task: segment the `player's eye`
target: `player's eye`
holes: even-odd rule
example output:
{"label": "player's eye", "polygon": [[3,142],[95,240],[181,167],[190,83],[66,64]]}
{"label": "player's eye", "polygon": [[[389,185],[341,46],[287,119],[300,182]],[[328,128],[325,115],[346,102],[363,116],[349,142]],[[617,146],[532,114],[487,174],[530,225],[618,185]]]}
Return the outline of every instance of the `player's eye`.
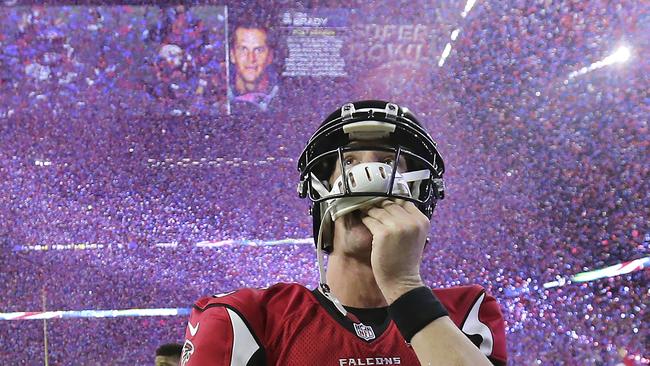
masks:
{"label": "player's eye", "polygon": [[383,161],[384,164],[391,165],[391,167],[394,163],[394,158],[390,157],[386,158]]}
{"label": "player's eye", "polygon": [[348,158],[344,158],[344,165],[347,166],[354,164],[355,160],[353,157],[346,157]]}

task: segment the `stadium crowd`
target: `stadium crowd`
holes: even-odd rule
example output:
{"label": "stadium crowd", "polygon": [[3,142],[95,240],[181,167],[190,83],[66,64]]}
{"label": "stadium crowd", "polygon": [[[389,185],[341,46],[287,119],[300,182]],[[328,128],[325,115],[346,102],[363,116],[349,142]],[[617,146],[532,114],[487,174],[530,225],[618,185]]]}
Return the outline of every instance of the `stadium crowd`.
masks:
{"label": "stadium crowd", "polygon": [[[0,8],[0,41],[0,280],[0,312],[60,310],[152,308],[186,308],[201,295],[231,291],[243,286],[262,287],[280,281],[316,285],[315,250],[305,239],[312,235],[307,202],[298,200],[296,160],[310,133],[333,107],[358,97],[354,75],[345,80],[285,80],[284,108],[275,108],[273,113],[226,114],[222,44],[217,30],[183,7],[144,11],[137,7],[6,7]],[[506,318],[510,364],[517,365],[618,365],[626,352],[636,364],[648,363],[648,314],[650,273],[647,269],[617,277],[548,288],[543,284],[579,273],[650,255],[650,178],[648,121],[650,116],[650,63],[642,54],[649,51],[647,5],[637,1],[554,2],[542,0],[525,0],[500,3],[481,2],[456,24],[461,31],[444,66],[429,65],[430,94],[418,94],[419,79],[396,93],[401,104],[416,100],[417,112],[439,144],[446,163],[447,198],[437,206],[422,272],[431,287],[478,283],[498,298]],[[157,345],[182,341],[186,316],[141,318],[59,319],[47,321],[48,360],[53,364],[150,364]],[[44,324],[39,321],[0,321],[0,364],[42,365],[44,357]],[[568,74],[605,57],[623,41],[633,49],[632,60],[569,79]],[[417,6],[412,4],[399,10],[417,21]],[[445,47],[448,27],[431,37]],[[463,4],[449,4],[446,12],[461,14]],[[268,245],[262,243],[290,238],[299,242]],[[377,90],[376,98],[385,97],[390,91]]]}

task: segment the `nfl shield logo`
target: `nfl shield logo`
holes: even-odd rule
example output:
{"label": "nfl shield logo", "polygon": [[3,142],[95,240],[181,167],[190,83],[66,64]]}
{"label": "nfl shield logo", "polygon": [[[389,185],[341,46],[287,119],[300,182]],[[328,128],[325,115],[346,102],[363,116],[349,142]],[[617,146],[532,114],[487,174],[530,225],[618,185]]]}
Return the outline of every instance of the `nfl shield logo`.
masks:
{"label": "nfl shield logo", "polygon": [[354,323],[355,333],[356,331],[357,336],[367,341],[374,339],[375,339],[375,335],[373,330],[372,327],[359,323]]}

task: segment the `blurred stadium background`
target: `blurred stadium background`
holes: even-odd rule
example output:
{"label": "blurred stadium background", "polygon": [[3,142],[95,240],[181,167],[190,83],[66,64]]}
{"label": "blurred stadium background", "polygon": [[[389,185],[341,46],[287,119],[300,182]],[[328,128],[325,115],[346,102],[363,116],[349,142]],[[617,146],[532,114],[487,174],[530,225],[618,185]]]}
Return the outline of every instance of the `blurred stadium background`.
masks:
{"label": "blurred stadium background", "polygon": [[[295,2],[287,0],[214,3],[51,1],[44,4],[5,0],[0,7],[0,294],[0,365],[152,365],[157,345],[183,340],[188,308],[199,296],[284,281],[315,285],[317,276],[308,205],[296,196],[296,159],[310,134],[330,110],[348,101],[363,98],[384,98],[409,107],[421,116],[446,158],[448,195],[436,210],[422,274],[432,287],[479,283],[500,300],[507,322],[508,350],[511,365],[640,365],[649,363],[650,243],[650,61],[650,5],[641,1],[459,1]],[[268,69],[280,89],[267,107],[230,98],[233,70],[228,32],[251,18],[267,27],[274,58]]]}

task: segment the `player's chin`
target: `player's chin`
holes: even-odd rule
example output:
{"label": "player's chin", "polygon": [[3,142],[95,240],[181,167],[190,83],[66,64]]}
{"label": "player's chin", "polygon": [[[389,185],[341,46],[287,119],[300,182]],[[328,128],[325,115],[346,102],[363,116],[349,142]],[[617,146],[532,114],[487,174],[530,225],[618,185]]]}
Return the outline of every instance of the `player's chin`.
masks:
{"label": "player's chin", "polygon": [[259,78],[259,74],[256,72],[246,72],[242,74],[244,81],[251,83],[256,83]]}

